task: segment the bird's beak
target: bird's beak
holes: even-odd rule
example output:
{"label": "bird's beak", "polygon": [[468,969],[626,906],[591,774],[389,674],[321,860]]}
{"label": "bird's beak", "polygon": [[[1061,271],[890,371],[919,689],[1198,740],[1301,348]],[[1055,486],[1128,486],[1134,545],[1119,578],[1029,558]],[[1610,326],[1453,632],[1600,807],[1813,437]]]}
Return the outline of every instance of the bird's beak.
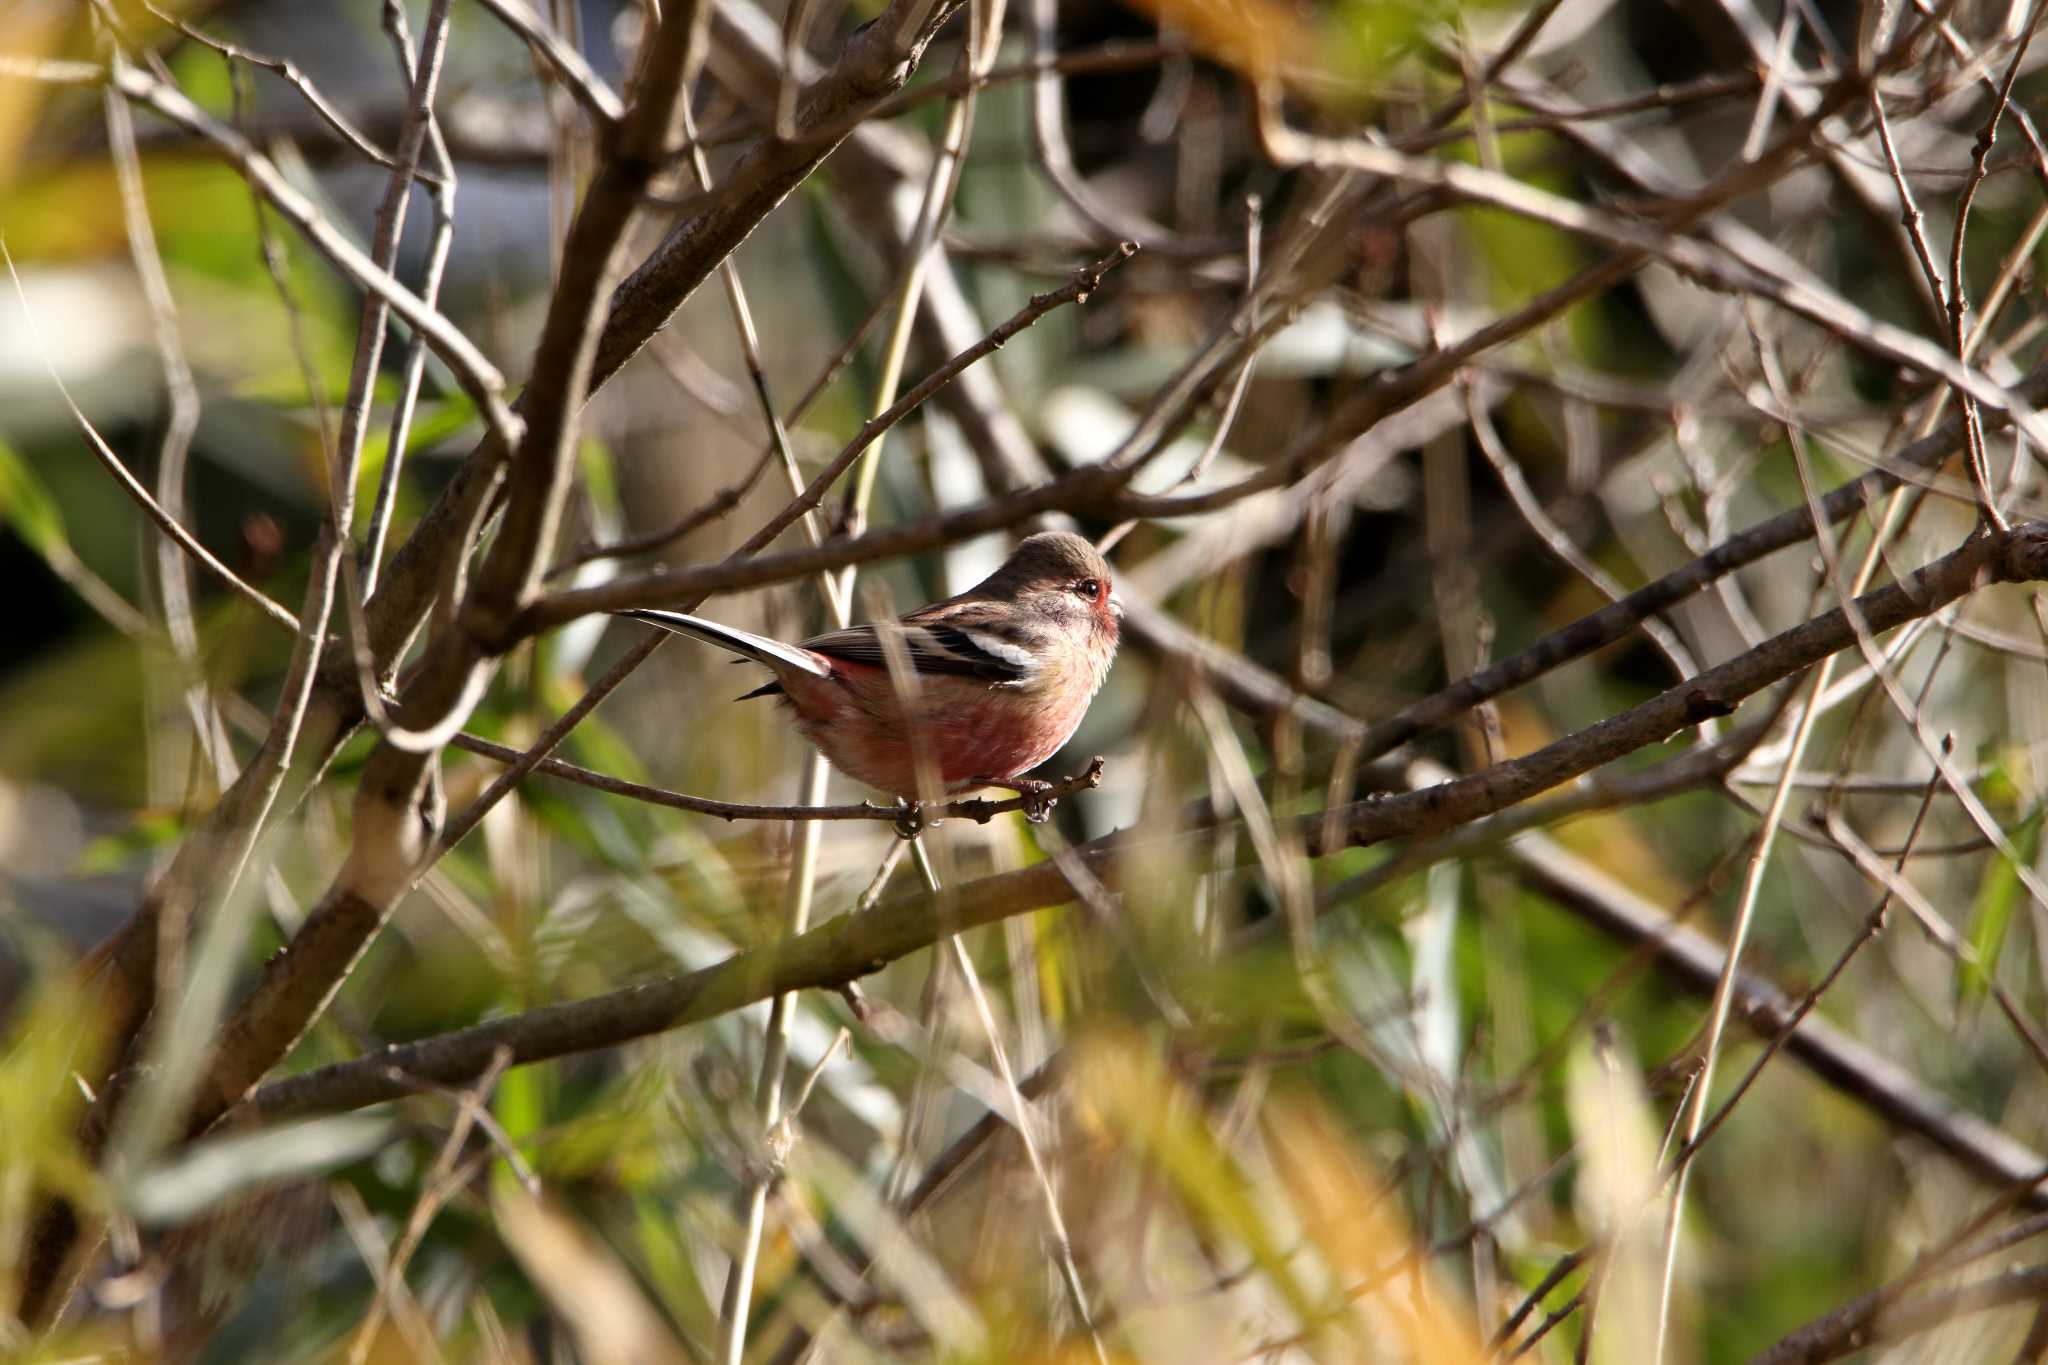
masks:
{"label": "bird's beak", "polygon": [[1125,613],[1124,602],[1118,593],[1113,589],[1107,599],[1107,604],[1116,618],[1121,620]]}

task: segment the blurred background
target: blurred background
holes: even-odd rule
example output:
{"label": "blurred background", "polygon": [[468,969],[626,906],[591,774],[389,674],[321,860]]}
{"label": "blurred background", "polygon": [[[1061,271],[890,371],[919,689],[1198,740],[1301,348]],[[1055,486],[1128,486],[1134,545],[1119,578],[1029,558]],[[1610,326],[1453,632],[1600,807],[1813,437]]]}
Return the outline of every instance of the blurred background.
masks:
{"label": "blurred background", "polygon": [[[1809,534],[1596,650],[1356,771],[1364,728],[1897,454],[1955,410],[1956,394],[1883,338],[1907,333],[2016,385],[2042,346],[2038,6],[1626,1],[1013,5],[912,320],[904,388],[1126,238],[1142,248],[1082,304],[1052,309],[888,435],[867,521],[881,527],[979,503],[1105,459],[1149,411],[1174,418],[1135,486],[1157,493],[1274,474],[1271,493],[1128,528],[1111,555],[1135,616],[1113,675],[1050,778],[1105,757],[1102,786],[1064,799],[1051,825],[950,820],[927,835],[949,884],[966,884],[1133,826],[1174,852],[1126,866],[1115,896],[1014,917],[968,936],[1005,1059],[943,950],[893,961],[850,996],[807,991],[788,1016],[793,1128],[760,1131],[765,1008],[493,1077],[476,1110],[442,1087],[360,1113],[276,1122],[96,1172],[72,1144],[73,961],[122,924],[270,727],[292,641],[244,598],[191,571],[93,453],[101,445],[233,572],[291,607],[323,517],[364,296],[202,136],[105,93],[112,51],[246,139],[323,218],[366,247],[407,105],[380,4],[258,0],[177,5],[14,0],[0,20],[0,516],[0,860],[0,1282],[13,1276],[37,1187],[70,1190],[115,1218],[106,1258],[60,1333],[0,1337],[27,1358],[278,1360],[1743,1360],[1897,1276],[1921,1316],[1795,1359],[2042,1359],[2026,1162],[2048,1163],[2039,748],[2048,726],[2038,589],[1992,586],[1888,639],[1883,671],[1851,649],[1818,697],[1801,673],[1529,814],[1315,859],[1259,830],[1368,790],[1430,785],[1587,728],[1834,605],[1841,582]],[[536,775],[426,874],[285,1069],[290,1072],[712,963],[779,934],[793,826],[688,815]],[[965,17],[943,29],[910,84],[765,219],[731,259],[759,336],[760,378],[808,475],[871,415],[926,177],[963,89]],[[446,249],[438,304],[516,384],[526,374],[579,195],[607,150],[556,70],[484,3],[456,2],[427,159],[393,272],[416,288]],[[724,280],[709,281],[588,407],[552,589],[722,558],[788,501]],[[609,775],[723,801],[799,804],[805,749],[747,667],[687,642],[667,646],[570,735],[559,756]],[[1283,163],[1253,117],[1272,84],[1293,125],[1503,176],[1818,290],[1838,317],[1825,327],[1715,276],[1638,264],[1544,315],[1531,302],[1592,277],[1620,248],[1416,182]],[[782,43],[828,65],[873,6],[717,0],[694,115],[716,184],[775,121]],[[365,730],[264,831],[223,956],[230,999],[299,925],[346,855]],[[513,651],[466,729],[523,748],[638,639],[639,626],[588,616]],[[1718,1063],[1718,1105],[1815,983],[1827,993],[1700,1153],[1671,1238],[1669,1188],[1730,927],[1749,905],[1748,984]],[[1950,459],[1823,542],[1850,572],[1877,545],[1877,583],[1961,545],[1979,519],[1968,469]],[[395,548],[480,438],[475,405],[430,355],[390,495]],[[855,616],[884,616],[970,586],[1034,520],[862,571]],[[822,826],[816,916],[917,889],[887,822]],[[537,21],[618,90],[658,5],[556,0]],[[1346,404],[1496,322],[1504,338],[1367,430],[1341,430]],[[412,339],[396,328],[374,382],[355,533],[380,497]],[[827,625],[812,582],[713,598],[714,618],[793,639]],[[1991,422],[1990,481],[2013,522],[2039,511],[2034,452]],[[725,1290],[753,1196],[768,1200],[737,1356]],[[634,260],[707,194],[679,175],[650,208]],[[443,781],[459,810],[502,765],[450,749]],[[1032,1151],[1017,1137],[1004,1067],[1037,1093]],[[1250,823],[1174,843],[1197,800]],[[1757,831],[1787,768],[1788,812],[1759,864]],[[1337,453],[1314,471],[1277,462],[1320,432]],[[1745,747],[1674,778],[1674,763],[1735,735]],[[1966,206],[1958,325],[1944,275]],[[1960,792],[1938,782],[1929,741],[1945,741]]]}

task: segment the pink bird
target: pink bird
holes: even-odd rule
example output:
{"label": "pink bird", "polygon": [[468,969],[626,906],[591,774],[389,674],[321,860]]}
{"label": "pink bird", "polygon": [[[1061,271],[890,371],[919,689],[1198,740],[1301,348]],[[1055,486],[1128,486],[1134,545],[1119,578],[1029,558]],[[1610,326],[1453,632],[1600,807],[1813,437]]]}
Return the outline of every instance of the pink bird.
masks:
{"label": "pink bird", "polygon": [[[916,799],[920,761],[942,792],[993,785],[1035,796],[1049,785],[1020,776],[1053,756],[1071,737],[1108,673],[1118,644],[1122,609],[1106,562],[1086,539],[1067,532],[1045,532],[1023,540],[996,571],[968,591],[913,611],[896,621],[891,642],[872,624],[829,632],[793,645],[690,615],[645,609],[618,613],[673,632],[702,639],[766,666],[775,679],[746,696],[780,695],[793,711],[799,731],[840,771],[887,794]],[[900,690],[891,674],[890,651],[908,671],[909,686]]]}

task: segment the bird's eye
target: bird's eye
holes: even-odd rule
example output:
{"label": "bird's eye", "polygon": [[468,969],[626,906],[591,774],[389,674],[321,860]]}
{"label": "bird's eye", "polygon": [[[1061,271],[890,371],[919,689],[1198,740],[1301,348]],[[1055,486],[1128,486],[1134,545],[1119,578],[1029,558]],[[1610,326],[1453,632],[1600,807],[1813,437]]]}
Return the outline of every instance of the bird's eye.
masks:
{"label": "bird's eye", "polygon": [[1074,585],[1074,591],[1079,595],[1091,601],[1096,600],[1101,594],[1101,584],[1093,578],[1080,581]]}

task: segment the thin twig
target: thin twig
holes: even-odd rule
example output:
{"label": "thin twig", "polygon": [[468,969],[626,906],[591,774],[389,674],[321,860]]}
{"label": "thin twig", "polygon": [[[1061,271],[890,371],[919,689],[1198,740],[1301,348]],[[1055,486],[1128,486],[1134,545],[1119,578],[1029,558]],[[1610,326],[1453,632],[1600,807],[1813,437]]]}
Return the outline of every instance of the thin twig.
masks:
{"label": "thin twig", "polygon": [[[1014,1112],[1013,1123],[1032,1170],[1065,1286],[1075,1312],[1088,1336],[1098,1365],[1108,1365],[1109,1355],[1095,1323],[1051,1176],[1035,1134],[1031,1109],[1011,1068],[991,1006],[960,935],[954,934],[946,939],[954,964],[965,982],[999,1076]],[[927,891],[936,896],[944,894],[922,837],[911,839],[913,857]]]}
{"label": "thin twig", "polygon": [[524,0],[478,0],[489,11],[544,58],[578,102],[592,115],[601,136],[624,117],[625,107],[618,94],[594,72],[572,45],[565,42]]}
{"label": "thin twig", "polygon": [[[735,509],[779,454],[774,440],[766,443],[746,474],[677,521],[660,529],[605,544],[586,545],[563,557],[551,573],[551,578],[563,575],[591,561],[656,552]],[[887,299],[878,299],[780,422],[786,427],[794,426],[851,361],[887,307]]]}
{"label": "thin twig", "polygon": [[397,169],[401,159],[385,152],[360,131],[332,102],[325,98],[299,67],[288,59],[272,57],[214,37],[148,0],[143,0],[143,8],[158,20],[174,28],[188,38],[220,54],[231,62],[238,61],[270,71],[291,85],[322,122],[344,143],[369,160],[388,169]]}
{"label": "thin twig", "polygon": [[[415,333],[408,341],[398,395],[390,419],[378,489],[364,536],[360,565],[361,593],[366,600],[374,595],[381,571],[384,549],[397,502],[397,493],[426,362],[425,339]],[[436,306],[454,235],[454,199],[457,187],[455,171],[438,118],[430,107],[427,112],[427,147],[436,162],[437,179],[430,184],[433,226],[419,294],[429,306]],[[414,80],[416,60],[403,5],[387,2],[383,20],[393,45],[403,79]]]}
{"label": "thin twig", "polygon": [[103,467],[158,528],[212,576],[242,596],[267,617],[295,632],[299,626],[298,617],[259,589],[247,583],[198,542],[196,538],[165,511],[152,494],[130,472],[81,411],[55,367],[12,258],[4,243],[0,243],[0,260],[4,260],[30,332],[51,379],[86,442]]}
{"label": "thin twig", "polygon": [[[727,586],[748,586],[868,562],[887,553],[846,553],[849,546],[892,544],[902,536],[881,532],[797,552],[815,565],[793,574],[781,573],[781,562],[790,556],[757,556],[744,549],[703,575],[714,585],[700,590],[691,571],[659,571],[636,578],[623,577],[592,588],[555,592],[534,603],[511,629],[518,634],[530,633],[593,611],[613,611],[625,606],[693,602]],[[809,483],[749,541],[767,543],[819,505],[837,480],[884,434],[962,372],[1060,305],[1083,302],[1100,284],[1103,275],[1137,251],[1127,242],[1114,254],[1079,271],[1063,288],[1039,294],[975,345],[957,354],[867,423]],[[647,587],[650,582],[660,584],[690,582],[673,593]],[[766,571],[748,566],[774,564]],[[615,605],[596,605],[617,598]],[[1014,515],[998,524],[1015,522]]]}
{"label": "thin twig", "polygon": [[[866,820],[896,824],[905,817],[903,807],[864,802],[823,806],[782,806],[736,803],[697,797],[613,777],[548,757],[534,766],[533,771],[612,794],[677,810],[714,816],[725,820],[816,821]],[[1083,771],[1058,781],[1038,796],[994,800],[971,797],[920,808],[917,814],[927,822],[958,818],[985,825],[997,815],[1033,808],[1037,804],[1100,786],[1105,761],[1097,755]],[[452,746],[506,763],[520,762],[525,752],[468,734],[457,734],[451,741]]]}
{"label": "thin twig", "polygon": [[458,1096],[456,1117],[430,1169],[420,1182],[420,1192],[400,1240],[395,1244],[382,1271],[380,1290],[360,1321],[351,1341],[347,1358],[350,1365],[363,1365],[373,1347],[392,1285],[403,1285],[406,1266],[420,1245],[438,1209],[458,1189],[456,1165],[471,1130],[484,1115],[487,1100],[510,1061],[509,1053],[499,1052],[475,1083]]}
{"label": "thin twig", "polygon": [[[1871,96],[1874,124],[1901,206],[1901,218],[1914,255],[1920,265],[1932,296],[1944,302],[1952,325],[1952,339],[1959,359],[1967,359],[1962,326],[1963,288],[1960,278],[1943,279],[1924,232],[1924,220],[1899,161],[1880,91],[1873,89]],[[1977,403],[1973,395],[1957,388],[1965,422],[1967,464],[1981,515],[1989,526],[2002,530],[2008,525],[1992,492]],[[1953,265],[1960,269],[1963,228],[1960,219],[1955,230]],[[1974,191],[1974,184],[1965,190],[1965,204]]]}
{"label": "thin twig", "polygon": [[1821,1365],[1879,1344],[1907,1339],[1972,1314],[2036,1300],[2048,1294],[2048,1265],[2015,1268],[1992,1277],[1903,1299],[1881,1290],[1854,1300],[1816,1319],[1751,1358],[1750,1365]]}
{"label": "thin twig", "polygon": [[491,433],[509,450],[524,426],[504,401],[505,379],[463,332],[371,260],[242,135],[207,114],[184,95],[133,65],[121,64],[111,74],[110,83],[123,94],[204,139],[235,167],[242,177],[344,273],[389,305],[445,362],[476,405]]}
{"label": "thin twig", "polygon": [[[1712,1086],[1734,994],[1736,971],[1753,922],[1765,872],[1793,789],[1793,780],[1810,741],[1835,664],[1831,655],[1814,671],[1803,707],[1795,720],[1779,780],[1764,813],[1731,930],[1727,969],[1715,993],[1702,1054],[1700,1071],[1686,1110],[1682,1153],[1696,1151],[1712,1097]],[[1664,1242],[1657,1318],[1655,1360],[1661,1365],[1667,1346],[1682,1214],[1693,1162],[1682,1154],[1671,1183]],[[1852,597],[1863,590],[1881,562],[1885,545],[1896,531],[1903,501],[1896,492],[1873,523],[1873,535],[1852,583],[1834,578],[1845,621],[1855,627],[1860,642],[1867,634],[1855,619]],[[1770,350],[1759,341],[1758,355],[1777,392],[1783,392]],[[1807,474],[1802,433],[1787,427],[1804,483]],[[1820,517],[1816,492],[1806,483],[1809,511]],[[1831,546],[1829,528],[1816,519],[1816,535]],[[1874,671],[1881,666],[1874,653],[1869,660]],[[1830,568],[1836,569],[1830,548]]]}
{"label": "thin twig", "polygon": [[[448,0],[438,0],[428,16],[427,45],[417,61],[402,61],[402,71],[409,83],[410,113],[401,133],[398,166],[389,178],[374,221],[370,261],[381,271],[393,273],[411,194],[412,173],[429,142],[432,109],[446,46]],[[338,465],[351,476],[361,463],[377,376],[381,367],[389,315],[387,302],[372,292],[363,302],[349,387],[337,439]],[[365,621],[364,600],[370,589],[354,555],[343,554],[341,591],[359,694],[367,714],[387,737],[402,731],[386,714],[378,691],[377,664]],[[409,56],[410,43],[401,6],[392,3],[383,12],[402,59]],[[337,528],[342,543],[348,546],[353,530],[354,489],[350,488],[345,502],[336,490]],[[386,450],[386,481],[380,484],[379,499],[384,517],[390,514],[385,490],[394,484],[400,451]],[[430,265],[425,288],[438,289],[439,271]],[[410,397],[401,397],[400,409],[410,408]]]}
{"label": "thin twig", "polygon": [[[125,100],[108,89],[102,91],[102,106],[130,250],[150,313],[171,411],[158,453],[157,494],[166,519],[181,526],[186,519],[189,452],[201,413],[198,392],[182,340],[176,307],[148,211],[131,110]],[[167,634],[184,677],[187,703],[198,747],[206,754],[221,787],[231,783],[237,766],[200,667],[198,630],[193,615],[191,568],[176,537],[166,536],[157,543],[156,563]]]}

